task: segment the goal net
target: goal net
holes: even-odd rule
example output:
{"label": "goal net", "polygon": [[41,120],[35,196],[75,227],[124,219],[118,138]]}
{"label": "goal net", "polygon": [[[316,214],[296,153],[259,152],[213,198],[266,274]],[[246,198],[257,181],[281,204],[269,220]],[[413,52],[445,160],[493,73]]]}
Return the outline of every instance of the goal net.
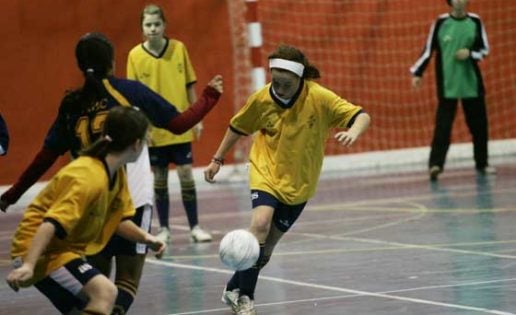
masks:
{"label": "goal net", "polygon": [[[320,69],[322,77],[319,82],[354,104],[362,105],[372,118],[372,124],[364,140],[359,142],[352,148],[344,148],[330,137],[326,153],[330,155],[375,151],[384,151],[429,146],[433,132],[436,103],[435,81],[433,59],[425,74],[422,88],[414,91],[411,87],[410,67],[420,55],[431,25],[437,16],[450,10],[444,0],[418,1],[398,0],[258,0],[258,13],[263,35],[262,62],[265,66],[267,57],[281,42],[300,48],[314,65]],[[469,3],[468,11],[479,14],[485,24],[491,50],[490,54],[480,65],[486,85],[490,140],[516,139],[516,94],[515,90],[516,60],[516,14],[516,1],[498,0],[476,0]],[[251,92],[250,77],[251,68],[245,17],[246,7],[244,0],[228,0],[229,5],[234,52],[234,66],[235,82],[234,86],[235,112],[241,107]],[[452,143],[472,142],[462,112],[459,108],[453,129]],[[237,161],[247,154],[249,140],[240,142],[235,152]]]}

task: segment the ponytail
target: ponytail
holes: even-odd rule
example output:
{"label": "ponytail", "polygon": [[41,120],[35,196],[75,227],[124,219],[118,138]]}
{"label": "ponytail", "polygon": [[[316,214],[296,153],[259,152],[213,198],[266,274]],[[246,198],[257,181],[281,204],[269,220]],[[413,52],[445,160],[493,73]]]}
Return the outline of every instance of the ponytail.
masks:
{"label": "ponytail", "polygon": [[88,105],[94,102],[101,100],[107,96],[107,92],[102,82],[102,78],[97,78],[95,74],[94,69],[90,68],[84,73],[85,79],[84,84],[81,90],[82,97],[86,104]]}
{"label": "ponytail", "polygon": [[85,149],[80,152],[80,155],[95,157],[99,159],[104,159],[109,152],[110,142],[111,144],[112,140],[109,136],[103,136],[99,138],[92,144],[92,145]]}

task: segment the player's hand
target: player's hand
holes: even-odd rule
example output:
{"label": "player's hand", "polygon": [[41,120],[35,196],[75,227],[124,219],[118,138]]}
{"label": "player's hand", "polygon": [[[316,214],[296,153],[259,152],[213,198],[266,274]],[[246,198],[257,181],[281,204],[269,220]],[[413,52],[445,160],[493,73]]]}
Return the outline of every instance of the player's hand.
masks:
{"label": "player's hand", "polygon": [[9,286],[16,292],[20,289],[18,288],[25,286],[24,283],[31,279],[33,276],[33,267],[25,263],[24,263],[21,267],[14,269],[7,275],[6,280]]}
{"label": "player's hand", "polygon": [[349,147],[357,140],[358,136],[358,135],[353,132],[351,132],[348,130],[349,131],[344,131],[336,133],[334,137],[338,142],[344,146]]}
{"label": "player's hand", "polygon": [[195,139],[199,140],[202,134],[203,128],[203,126],[202,122],[201,122],[194,126],[193,130],[195,138]]}
{"label": "player's hand", "polygon": [[414,76],[412,77],[412,81],[411,83],[413,88],[416,89],[420,88],[420,87],[422,83],[422,77],[418,76]]}
{"label": "player's hand", "polygon": [[157,259],[161,259],[164,253],[167,246],[166,243],[163,242],[158,239],[153,235],[149,234],[147,244],[151,250],[155,251],[155,256]]}
{"label": "player's hand", "polygon": [[470,50],[466,48],[462,48],[462,49],[457,50],[455,54],[455,58],[460,61],[468,59],[470,55]]}
{"label": "player's hand", "polygon": [[214,177],[219,171],[221,166],[220,164],[215,162],[211,162],[205,170],[204,173],[205,180],[210,183],[215,183]]}
{"label": "player's hand", "polygon": [[208,84],[208,85],[216,90],[220,93],[223,93],[223,79],[221,75],[215,75]]}
{"label": "player's hand", "polygon": [[11,205],[8,202],[0,199],[0,210],[4,212],[6,212],[7,208]]}

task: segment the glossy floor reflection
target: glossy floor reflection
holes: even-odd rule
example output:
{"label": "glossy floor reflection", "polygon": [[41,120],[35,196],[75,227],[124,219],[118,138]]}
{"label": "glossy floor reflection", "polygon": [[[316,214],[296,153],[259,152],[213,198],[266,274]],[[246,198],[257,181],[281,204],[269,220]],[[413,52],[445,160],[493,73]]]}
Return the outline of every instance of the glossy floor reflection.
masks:
{"label": "glossy floor reflection", "polygon": [[[507,162],[498,166],[498,175],[491,177],[479,176],[469,168],[457,168],[444,172],[437,183],[430,183],[425,172],[397,170],[393,173],[371,174],[332,173],[323,175],[317,194],[293,228],[279,244],[271,261],[263,271],[256,291],[256,306],[259,314],[328,314],[516,314],[516,164]],[[158,262],[150,257],[145,268],[140,290],[130,314],[164,315],[169,314],[232,314],[219,300],[223,287],[231,274],[219,261],[217,256],[218,242],[226,231],[246,227],[250,219],[249,200],[245,182],[232,182],[210,187],[199,183],[200,222],[214,232],[215,242],[197,245],[190,241],[179,196],[172,190],[172,215],[173,237],[167,256]],[[56,314],[49,302],[33,289],[27,289],[15,294],[1,281],[0,286],[0,314]],[[8,253],[11,234],[20,216],[20,210],[0,215],[0,239],[1,269],[4,277],[9,267]]]}

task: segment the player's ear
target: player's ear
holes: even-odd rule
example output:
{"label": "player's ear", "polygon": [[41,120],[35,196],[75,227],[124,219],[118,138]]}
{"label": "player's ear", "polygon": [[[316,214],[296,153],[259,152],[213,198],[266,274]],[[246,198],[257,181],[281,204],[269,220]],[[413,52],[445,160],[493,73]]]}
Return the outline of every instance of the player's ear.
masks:
{"label": "player's ear", "polygon": [[137,152],[141,150],[141,149],[144,144],[145,139],[137,139],[133,144],[131,147],[133,151]]}

